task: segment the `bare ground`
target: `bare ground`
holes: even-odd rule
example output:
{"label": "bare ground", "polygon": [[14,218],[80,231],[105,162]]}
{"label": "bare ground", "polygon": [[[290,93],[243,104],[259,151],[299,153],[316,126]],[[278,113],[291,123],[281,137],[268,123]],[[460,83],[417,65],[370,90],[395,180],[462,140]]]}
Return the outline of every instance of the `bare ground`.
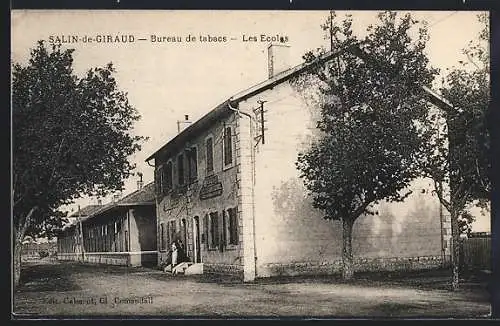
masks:
{"label": "bare ground", "polygon": [[490,311],[489,297],[486,288],[486,279],[471,276],[464,280],[460,291],[452,292],[448,290],[450,273],[447,269],[416,273],[375,273],[357,274],[351,282],[344,282],[335,276],[271,278],[258,280],[252,283],[245,283],[231,278],[205,275],[191,276],[173,276],[154,269],[88,265],[52,262],[25,265],[19,286],[14,293],[14,312],[16,316],[72,316],[76,317],[97,316],[202,317],[280,317],[388,318],[392,317],[405,318],[484,318]]}

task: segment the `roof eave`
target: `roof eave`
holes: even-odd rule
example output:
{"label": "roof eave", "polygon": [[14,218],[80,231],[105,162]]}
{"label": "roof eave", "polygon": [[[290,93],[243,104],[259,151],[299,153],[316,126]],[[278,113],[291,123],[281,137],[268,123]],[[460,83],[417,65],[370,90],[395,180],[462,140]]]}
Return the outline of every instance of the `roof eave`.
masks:
{"label": "roof eave", "polygon": [[86,218],[81,220],[81,222],[86,222],[92,220],[94,220],[99,217],[99,216],[109,212],[120,208],[138,206],[153,206],[156,204],[155,201],[144,201],[142,202],[120,203],[116,203],[113,205],[108,206],[91,215],[90,215]]}
{"label": "roof eave", "polygon": [[277,85],[301,73],[314,65],[323,63],[353,47],[350,46],[335,52],[328,52],[322,55],[312,62],[305,62],[275,75],[275,76],[238,93],[231,97],[226,101],[209,112],[200,119],[188,127],[148,157],[145,161],[148,162],[175,142],[188,134],[186,133],[192,132],[205,122],[209,121],[214,116],[221,111],[229,109],[227,103],[229,102],[234,105],[268,89],[272,89]]}

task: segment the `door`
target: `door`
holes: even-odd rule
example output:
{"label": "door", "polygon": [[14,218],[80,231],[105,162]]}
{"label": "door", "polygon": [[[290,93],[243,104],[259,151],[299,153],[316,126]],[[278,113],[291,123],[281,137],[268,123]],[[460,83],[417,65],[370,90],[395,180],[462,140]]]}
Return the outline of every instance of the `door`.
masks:
{"label": "door", "polygon": [[193,238],[194,248],[194,262],[197,263],[201,263],[201,247],[200,234],[200,230],[199,217],[197,216],[192,219],[194,220],[193,227]]}

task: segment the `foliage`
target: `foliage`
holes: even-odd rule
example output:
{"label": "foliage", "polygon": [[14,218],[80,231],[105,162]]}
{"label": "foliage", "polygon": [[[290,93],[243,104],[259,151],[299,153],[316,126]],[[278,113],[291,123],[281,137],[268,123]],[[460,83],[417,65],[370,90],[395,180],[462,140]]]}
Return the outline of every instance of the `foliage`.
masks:
{"label": "foliage", "polygon": [[490,198],[491,187],[490,176],[491,171],[490,150],[490,139],[488,129],[488,109],[490,96],[489,89],[488,21],[486,15],[482,14],[477,17],[484,25],[477,42],[469,42],[469,47],[463,50],[468,60],[459,62],[461,67],[456,67],[449,71],[443,80],[442,94],[450,103],[454,107],[442,113],[442,119],[446,122],[441,130],[436,130],[435,119],[430,119],[426,122],[427,130],[435,135],[436,143],[428,143],[425,150],[426,159],[422,163],[424,173],[433,178],[437,192],[443,205],[450,211],[454,211],[457,216],[462,216],[458,222],[469,224],[460,226],[460,230],[467,232],[470,228],[470,223],[474,220],[466,208],[472,204],[486,209]]}
{"label": "foliage", "polygon": [[[428,61],[423,51],[426,39],[426,30],[422,28],[419,40],[414,44],[408,35],[409,28],[416,23],[409,14],[397,21],[395,13],[387,12],[379,15],[381,25],[368,28],[368,34],[362,43],[364,51],[370,54],[374,62],[386,62],[393,69],[385,70],[361,59],[354,53],[344,52],[326,69],[318,68],[313,72],[323,83],[320,90],[324,98],[330,99],[321,106],[322,117],[317,126],[324,134],[308,151],[299,155],[298,165],[308,189],[313,192],[314,204],[327,212],[328,218],[335,219],[350,216],[356,217],[363,213],[370,213],[368,204],[384,199],[401,200],[407,195],[399,193],[415,176],[415,166],[416,154],[421,140],[417,123],[427,112],[427,104],[421,100],[420,86],[431,83],[436,70],[427,68]],[[350,17],[342,22],[342,28],[334,24],[335,49],[340,49],[357,41],[350,28],[351,22]],[[309,52],[304,58],[313,62],[313,54]]]}
{"label": "foliage", "polygon": [[27,66],[14,63],[12,77],[13,166],[12,194],[14,203],[14,225],[16,233],[52,236],[64,219],[65,214],[56,209],[62,205],[70,203],[83,194],[102,195],[122,187],[124,179],[132,173],[134,167],[127,158],[140,149],[140,143],[145,138],[132,135],[130,131],[139,116],[135,108],[128,103],[127,94],[119,90],[114,76],[115,70],[110,62],[106,67],[91,68],[82,79],[75,75],[72,68],[74,49],[63,50],[60,45],[54,45],[49,50],[41,40],[33,50]]}
{"label": "foliage", "polygon": [[[421,123],[428,111],[428,104],[422,99],[422,86],[429,86],[438,70],[428,68],[428,60],[423,50],[428,39],[426,27],[415,20],[408,14],[400,18],[393,12],[385,12],[378,15],[379,22],[378,26],[369,26],[365,39],[358,39],[351,31],[352,20],[349,16],[339,24],[332,13],[332,20],[324,24],[332,28],[332,52],[341,51],[328,65],[316,65],[309,76],[296,81],[295,85],[300,90],[319,83],[319,104],[321,111],[321,118],[317,126],[323,135],[306,151],[299,154],[297,165],[306,187],[311,193],[314,206],[323,210],[327,219],[338,219],[351,224],[346,226],[344,237],[349,237],[353,222],[362,214],[376,214],[370,207],[381,200],[402,201],[411,193],[404,190],[418,174],[416,163],[419,157],[420,145],[429,134],[421,132]],[[303,58],[313,63],[325,50],[307,53]],[[417,41],[411,40],[409,30],[419,26]],[[350,239],[344,246],[345,259],[350,259]]]}

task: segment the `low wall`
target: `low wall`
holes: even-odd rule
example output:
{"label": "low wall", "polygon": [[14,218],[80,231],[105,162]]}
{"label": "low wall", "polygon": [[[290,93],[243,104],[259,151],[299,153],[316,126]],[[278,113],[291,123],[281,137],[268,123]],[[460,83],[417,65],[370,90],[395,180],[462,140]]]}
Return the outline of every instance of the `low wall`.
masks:
{"label": "low wall", "polygon": [[96,264],[118,265],[123,266],[137,266],[152,265],[156,264],[157,258],[157,251],[144,251],[140,252],[95,252],[85,253],[82,257],[82,253],[58,253],[58,260],[63,261],[79,261],[87,263]]}
{"label": "low wall", "polygon": [[203,273],[206,274],[213,274],[230,275],[239,277],[243,278],[243,266],[239,265],[227,264],[219,264],[203,263]]}
{"label": "low wall", "polygon": [[[414,257],[374,258],[354,258],[354,272],[403,271],[414,271],[431,269],[443,267],[447,262],[443,262],[442,256],[424,256],[420,257]],[[336,260],[329,262],[301,262],[285,264],[266,264],[258,268],[258,277],[283,276],[310,275],[328,275],[341,273],[342,269],[342,260]]]}
{"label": "low wall", "polygon": [[[419,257],[405,257],[383,258],[354,258],[354,268],[355,272],[373,272],[396,271],[414,271],[440,268],[449,265],[449,259],[443,260],[442,256],[423,256]],[[263,265],[257,267],[257,277],[262,278],[276,276],[322,275],[330,275],[342,273],[342,260],[335,260],[334,261],[314,262],[299,262],[283,264],[272,263]],[[204,268],[203,273],[212,274],[229,275],[243,278],[243,265],[216,264],[204,263]]]}

